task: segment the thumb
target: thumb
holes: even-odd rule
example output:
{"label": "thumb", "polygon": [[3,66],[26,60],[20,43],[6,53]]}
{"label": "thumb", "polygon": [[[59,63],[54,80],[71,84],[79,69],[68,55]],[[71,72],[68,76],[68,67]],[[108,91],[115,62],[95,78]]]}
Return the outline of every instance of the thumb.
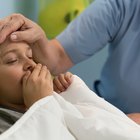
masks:
{"label": "thumb", "polygon": [[35,39],[32,37],[35,37],[31,35],[29,30],[25,30],[27,31],[17,31],[11,34],[10,37],[11,40],[16,42],[17,41],[25,41],[29,43],[33,43],[31,42]]}

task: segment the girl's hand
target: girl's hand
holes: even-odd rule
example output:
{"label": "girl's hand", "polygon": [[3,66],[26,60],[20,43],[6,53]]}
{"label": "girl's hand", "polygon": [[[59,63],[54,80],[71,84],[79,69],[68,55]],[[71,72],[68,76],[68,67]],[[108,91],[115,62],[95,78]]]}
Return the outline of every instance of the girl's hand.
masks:
{"label": "girl's hand", "polygon": [[41,64],[37,64],[33,71],[31,72],[29,72],[24,76],[23,81],[23,94],[24,102],[27,108],[28,108],[33,104],[40,99],[45,97],[48,96],[52,95],[53,91],[53,84],[51,75],[49,71],[46,66],[42,66]]}
{"label": "girl's hand", "polygon": [[53,83],[54,91],[58,93],[65,91],[70,85],[72,81],[72,80],[71,76],[72,78],[72,73],[68,72],[64,73],[66,74],[61,74],[55,77],[54,76]]}

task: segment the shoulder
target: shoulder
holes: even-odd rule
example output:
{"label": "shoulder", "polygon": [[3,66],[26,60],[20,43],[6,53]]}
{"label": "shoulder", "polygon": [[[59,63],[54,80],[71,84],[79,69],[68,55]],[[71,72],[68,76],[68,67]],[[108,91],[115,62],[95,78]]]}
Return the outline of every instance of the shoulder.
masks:
{"label": "shoulder", "polygon": [[135,7],[140,5],[140,1],[138,0],[96,0],[93,2],[92,3],[89,7],[93,7],[90,9],[94,9],[94,8],[98,9],[102,8],[100,9],[104,9],[108,11],[111,10],[113,11],[118,10],[118,9],[123,11],[128,8],[131,8],[131,10],[135,9]]}

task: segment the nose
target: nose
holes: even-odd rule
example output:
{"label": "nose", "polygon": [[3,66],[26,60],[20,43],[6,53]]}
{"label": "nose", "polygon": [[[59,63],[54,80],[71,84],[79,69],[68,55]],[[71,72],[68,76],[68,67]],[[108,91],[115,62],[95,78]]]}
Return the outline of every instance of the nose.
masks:
{"label": "nose", "polygon": [[34,68],[36,65],[36,64],[33,60],[29,59],[25,62],[24,67],[24,71],[31,71],[32,72]]}

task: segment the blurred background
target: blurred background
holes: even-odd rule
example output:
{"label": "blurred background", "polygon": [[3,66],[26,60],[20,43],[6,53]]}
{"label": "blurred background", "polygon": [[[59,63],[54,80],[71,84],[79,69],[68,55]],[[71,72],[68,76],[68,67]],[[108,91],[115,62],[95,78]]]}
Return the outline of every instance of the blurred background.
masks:
{"label": "blurred background", "polygon": [[[65,29],[70,22],[76,17],[92,2],[95,2],[92,0],[27,0],[1,0],[0,3],[0,19],[1,19],[13,13],[20,13],[24,15],[30,19],[36,22],[43,28],[46,33],[47,37],[50,39],[55,37],[56,36]],[[91,58],[73,67],[70,71],[75,74],[81,77],[92,90],[93,88],[93,82],[98,79],[99,79],[101,70],[104,63],[108,54],[107,49],[107,47],[106,47],[98,53]]]}

